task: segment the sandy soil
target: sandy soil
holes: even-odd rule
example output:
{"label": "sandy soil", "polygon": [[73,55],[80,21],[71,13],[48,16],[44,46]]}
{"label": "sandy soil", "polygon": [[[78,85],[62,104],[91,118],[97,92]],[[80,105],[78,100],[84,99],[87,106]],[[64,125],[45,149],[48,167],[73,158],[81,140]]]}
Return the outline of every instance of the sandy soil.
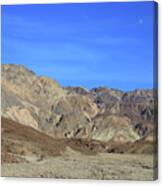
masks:
{"label": "sandy soil", "polygon": [[2,176],[6,176],[11,177],[9,176],[24,177],[37,177],[60,178],[64,178],[95,179],[117,179],[140,180],[153,180],[154,178],[153,159],[153,155],[144,155],[122,154],[109,154],[103,153],[96,155],[85,155],[75,151],[68,147],[66,151],[63,155],[54,157],[46,157],[42,160],[33,158],[33,162],[31,157],[25,157],[30,160],[30,163],[16,163],[8,164],[6,163],[2,165]]}

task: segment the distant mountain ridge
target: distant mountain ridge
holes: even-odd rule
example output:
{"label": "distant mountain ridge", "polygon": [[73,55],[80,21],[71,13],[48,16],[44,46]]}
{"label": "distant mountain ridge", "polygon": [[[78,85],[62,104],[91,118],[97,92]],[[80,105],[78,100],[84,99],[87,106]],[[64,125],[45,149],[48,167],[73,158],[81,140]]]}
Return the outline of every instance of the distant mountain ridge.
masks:
{"label": "distant mountain ridge", "polygon": [[155,104],[157,99],[154,90],[137,90],[126,92],[120,90],[105,88],[107,87],[101,87],[88,90],[82,87],[62,87],[54,80],[43,76],[39,77],[33,72],[22,65],[7,64],[3,64],[1,69],[2,73],[1,87],[2,91],[2,116],[24,125],[30,126],[55,138],[71,138],[97,140],[104,142],[110,142],[108,141],[119,143],[134,142],[143,138],[155,130],[155,115],[157,111],[157,105]]}

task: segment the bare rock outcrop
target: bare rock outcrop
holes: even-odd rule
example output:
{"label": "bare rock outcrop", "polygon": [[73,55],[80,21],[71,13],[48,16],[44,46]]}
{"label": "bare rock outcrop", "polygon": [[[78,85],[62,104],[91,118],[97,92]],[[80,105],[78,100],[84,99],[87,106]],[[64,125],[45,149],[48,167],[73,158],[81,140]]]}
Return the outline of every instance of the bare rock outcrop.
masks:
{"label": "bare rock outcrop", "polygon": [[10,64],[2,64],[2,116],[17,122],[34,128],[39,131],[41,131],[56,138],[71,138],[97,140],[104,142],[110,141],[123,143],[130,142],[134,142],[142,138],[155,129],[155,119],[157,107],[156,103],[157,99],[153,91],[154,90],[137,90],[129,92],[124,92],[120,90],[105,88],[107,87],[101,87],[88,90],[82,87],[61,87],[55,80],[42,76],[38,77],[35,73],[23,66]]}

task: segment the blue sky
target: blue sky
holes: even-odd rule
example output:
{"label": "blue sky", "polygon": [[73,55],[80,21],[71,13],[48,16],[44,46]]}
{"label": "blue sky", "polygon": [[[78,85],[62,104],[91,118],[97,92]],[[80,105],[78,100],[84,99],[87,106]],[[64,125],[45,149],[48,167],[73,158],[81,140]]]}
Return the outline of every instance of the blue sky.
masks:
{"label": "blue sky", "polygon": [[109,3],[87,4],[60,4],[52,5],[48,4],[44,5],[18,5],[2,6],[2,63],[9,63],[22,64],[36,72],[37,75],[45,75],[53,78],[59,82],[62,86],[83,86],[89,88],[100,86],[104,86],[126,90],[130,90],[138,88],[153,88],[153,12],[154,2],[138,2],[136,3]]}

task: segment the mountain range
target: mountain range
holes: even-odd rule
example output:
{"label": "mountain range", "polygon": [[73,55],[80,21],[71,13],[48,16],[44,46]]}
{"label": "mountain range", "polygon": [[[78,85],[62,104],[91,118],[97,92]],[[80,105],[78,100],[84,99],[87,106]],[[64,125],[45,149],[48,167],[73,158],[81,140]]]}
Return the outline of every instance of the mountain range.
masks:
{"label": "mountain range", "polygon": [[[138,89],[126,92],[121,90],[114,89],[106,87],[99,87],[89,90],[83,87],[62,87],[59,83],[52,79],[44,76],[38,76],[32,71],[21,65],[11,64],[2,64],[1,69],[1,93],[2,107],[1,105],[2,127],[2,136],[7,135],[7,131],[5,123],[11,123],[17,127],[19,126],[23,130],[27,130],[26,127],[42,135],[47,135],[50,139],[65,140],[67,144],[77,143],[82,148],[88,147],[95,151],[97,150],[111,152],[128,152],[149,153],[153,152],[153,145],[156,137],[157,121],[157,94],[156,90],[150,89]],[[110,147],[114,144],[114,148]],[[151,145],[144,146],[144,145],[149,144]]]}

